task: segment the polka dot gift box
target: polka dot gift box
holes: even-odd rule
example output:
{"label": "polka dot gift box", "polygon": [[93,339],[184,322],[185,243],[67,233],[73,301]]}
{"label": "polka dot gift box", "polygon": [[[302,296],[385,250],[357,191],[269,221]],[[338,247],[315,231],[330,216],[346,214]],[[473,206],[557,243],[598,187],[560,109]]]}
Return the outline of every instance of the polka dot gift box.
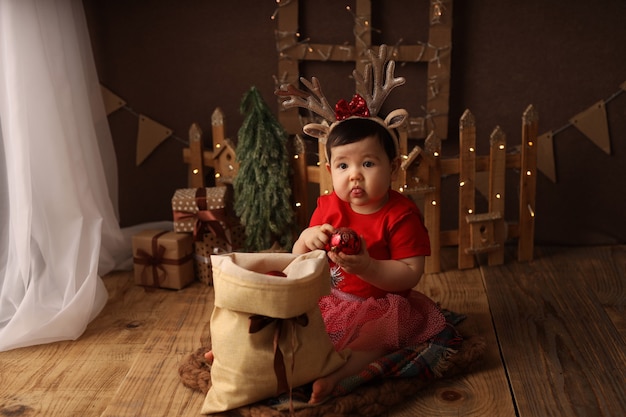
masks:
{"label": "polka dot gift box", "polygon": [[227,218],[232,216],[232,188],[225,186],[218,187],[198,188],[188,188],[176,190],[172,200],[172,206],[174,222],[174,231],[181,233],[188,232],[196,234],[199,232],[198,228],[204,223],[212,221],[217,221],[226,222]]}
{"label": "polka dot gift box", "polygon": [[208,285],[212,285],[212,266],[210,260],[210,255],[229,253],[242,248],[245,242],[245,229],[238,221],[232,209],[232,189],[229,185],[209,188],[192,188],[176,190],[172,200],[172,206],[174,221],[174,231],[181,233],[191,233],[194,237],[194,267],[196,279]]}

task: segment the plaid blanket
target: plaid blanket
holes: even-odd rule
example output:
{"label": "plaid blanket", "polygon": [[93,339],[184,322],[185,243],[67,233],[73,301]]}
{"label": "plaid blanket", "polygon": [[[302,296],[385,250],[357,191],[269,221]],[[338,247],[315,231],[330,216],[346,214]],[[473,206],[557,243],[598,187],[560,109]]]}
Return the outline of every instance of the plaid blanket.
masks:
{"label": "plaid blanket", "polygon": [[[441,377],[449,365],[449,357],[455,353],[461,345],[463,339],[454,326],[465,319],[464,315],[446,310],[442,310],[446,320],[446,327],[436,336],[423,344],[404,348],[389,354],[372,363],[358,374],[343,379],[335,388],[331,397],[336,397],[346,395],[362,385],[381,378],[418,378],[422,380],[431,380]],[[278,409],[299,408],[306,407],[311,394],[311,384],[293,390],[292,395],[285,394],[271,400],[266,404]]]}

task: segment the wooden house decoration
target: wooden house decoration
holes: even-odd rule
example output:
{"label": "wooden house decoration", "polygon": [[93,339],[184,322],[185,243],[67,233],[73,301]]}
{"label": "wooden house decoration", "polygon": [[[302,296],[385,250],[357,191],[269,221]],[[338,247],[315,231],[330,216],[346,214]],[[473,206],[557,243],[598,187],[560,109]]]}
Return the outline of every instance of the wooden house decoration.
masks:
{"label": "wooden house decoration", "polygon": [[213,166],[215,171],[216,184],[232,184],[238,170],[238,164],[235,159],[236,156],[234,147],[229,139],[225,139],[222,143],[214,144]]}
{"label": "wooden house decoration", "polygon": [[204,168],[209,167],[213,168],[215,172],[215,185],[231,184],[236,176],[238,171],[239,165],[236,160],[235,148],[230,139],[225,137],[225,118],[223,112],[220,108],[216,108],[211,116],[212,130],[212,139],[213,151],[207,151],[203,150],[202,136],[202,131],[198,124],[194,123],[190,126],[189,137],[190,147],[183,149],[183,161],[188,164],[188,184],[190,188],[205,187],[205,179]]}
{"label": "wooden house decoration", "polygon": [[[426,272],[437,272],[440,268],[440,254],[441,240],[440,236],[441,220],[440,210],[441,192],[441,140],[432,130],[424,142],[424,147],[415,146],[412,151],[403,158],[397,180],[393,183],[393,187],[414,200],[421,200],[425,226],[430,231],[431,255],[426,261]],[[400,130],[401,144],[403,135]]]}
{"label": "wooden house decoration", "polygon": [[432,180],[431,175],[436,160],[432,150],[426,150],[430,147],[434,145],[433,142],[437,142],[436,146],[440,147],[440,142],[432,132],[424,143],[424,150],[420,146],[416,146],[405,156],[403,156],[397,178],[394,182],[393,188],[406,194],[426,194],[434,191],[436,187]]}

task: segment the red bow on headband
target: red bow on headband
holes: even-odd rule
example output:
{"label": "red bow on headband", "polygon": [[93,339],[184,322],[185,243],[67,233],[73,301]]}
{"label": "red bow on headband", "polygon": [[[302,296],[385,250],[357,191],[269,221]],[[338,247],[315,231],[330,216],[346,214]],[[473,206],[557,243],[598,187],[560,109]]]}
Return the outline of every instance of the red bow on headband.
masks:
{"label": "red bow on headband", "polygon": [[335,107],[335,112],[336,120],[339,121],[346,119],[353,116],[364,117],[370,117],[370,113],[366,103],[365,99],[358,94],[355,94],[352,99],[349,103],[344,99],[339,100]]}

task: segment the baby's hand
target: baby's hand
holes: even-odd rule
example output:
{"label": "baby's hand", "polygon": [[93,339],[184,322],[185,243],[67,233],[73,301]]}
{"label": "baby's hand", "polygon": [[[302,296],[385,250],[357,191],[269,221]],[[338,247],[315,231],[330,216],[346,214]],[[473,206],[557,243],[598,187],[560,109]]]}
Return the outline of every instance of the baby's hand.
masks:
{"label": "baby's hand", "polygon": [[372,259],[366,249],[366,244],[364,239],[360,236],[361,242],[361,251],[358,253],[353,255],[349,255],[342,252],[338,252],[330,251],[327,253],[330,260],[342,268],[346,272],[351,274],[360,275],[364,274],[367,271],[371,264]]}
{"label": "baby's hand", "polygon": [[298,240],[302,244],[306,247],[308,251],[311,251],[319,249],[324,249],[330,240],[330,236],[335,232],[335,228],[329,224],[325,224],[318,226],[313,226],[306,229],[302,232]]}

